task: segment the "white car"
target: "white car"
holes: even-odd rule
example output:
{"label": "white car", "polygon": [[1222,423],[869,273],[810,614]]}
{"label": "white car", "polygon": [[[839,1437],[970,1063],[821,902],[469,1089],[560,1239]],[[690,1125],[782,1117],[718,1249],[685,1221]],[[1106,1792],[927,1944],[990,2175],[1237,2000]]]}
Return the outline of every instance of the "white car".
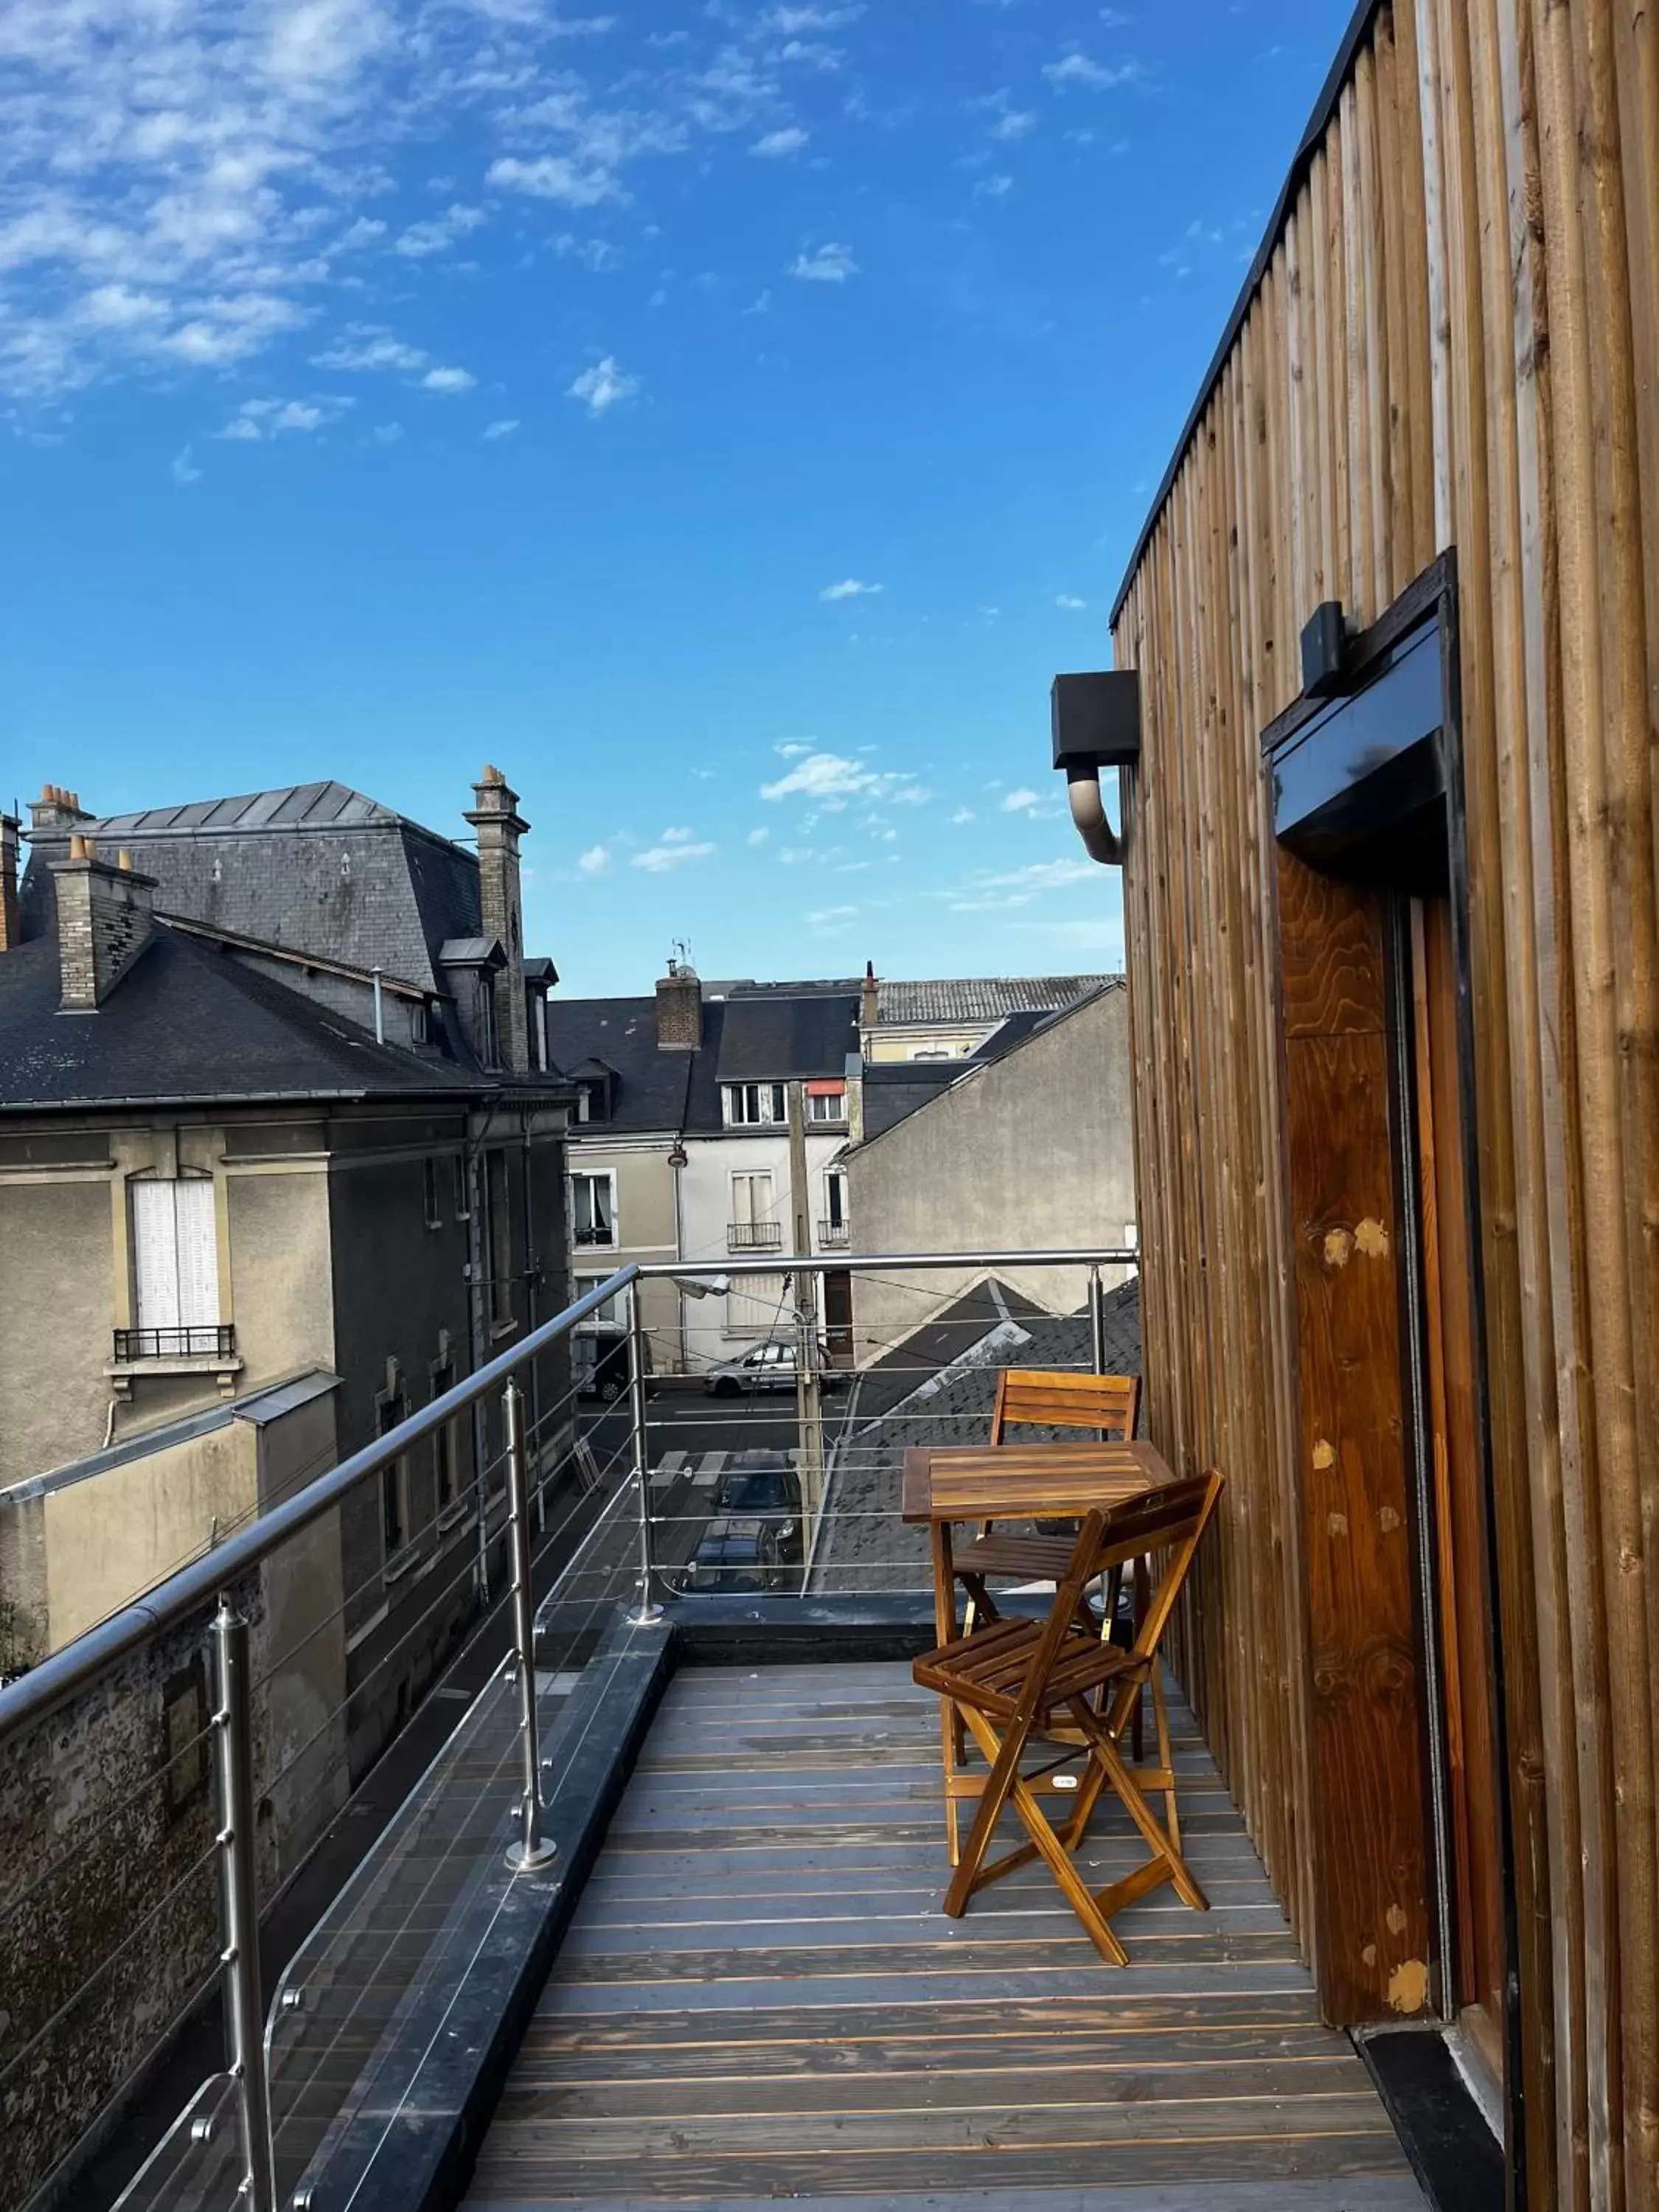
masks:
{"label": "white car", "polygon": [[[705,1385],[707,1395],[730,1397],[746,1392],[776,1390],[795,1392],[797,1379],[795,1344],[787,1340],[771,1340],[754,1346],[740,1358],[717,1364],[708,1370]],[[826,1390],[839,1387],[840,1375],[828,1367],[827,1348],[820,1342],[818,1378],[821,1388]]]}

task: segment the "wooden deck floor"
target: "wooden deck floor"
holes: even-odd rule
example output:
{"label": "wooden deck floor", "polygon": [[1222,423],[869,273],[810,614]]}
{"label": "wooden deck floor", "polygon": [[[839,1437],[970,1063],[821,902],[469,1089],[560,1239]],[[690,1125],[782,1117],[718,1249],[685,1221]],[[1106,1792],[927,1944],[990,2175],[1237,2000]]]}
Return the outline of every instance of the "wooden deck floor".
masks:
{"label": "wooden deck floor", "polygon": [[[873,2200],[984,2212],[1141,2212],[1192,2205],[1210,2212],[1422,2212],[1423,2203],[1370,2079],[1345,2038],[1324,2029],[1280,1911],[1200,1737],[1183,1715],[1178,1729],[1188,1856],[1214,1909],[1198,1916],[1161,1891],[1120,1917],[1131,1967],[1102,1965],[1040,1865],[1018,1870],[953,1923],[938,1910],[945,1877],[935,1710],[902,1664],[683,1671],[672,1684],[504,2093],[475,2175],[469,2212],[575,2203],[611,2211],[677,2201],[744,2209],[789,2197],[825,2211],[866,2212]],[[1130,1864],[1126,1820],[1102,1815],[1084,1856],[1099,1883]]]}

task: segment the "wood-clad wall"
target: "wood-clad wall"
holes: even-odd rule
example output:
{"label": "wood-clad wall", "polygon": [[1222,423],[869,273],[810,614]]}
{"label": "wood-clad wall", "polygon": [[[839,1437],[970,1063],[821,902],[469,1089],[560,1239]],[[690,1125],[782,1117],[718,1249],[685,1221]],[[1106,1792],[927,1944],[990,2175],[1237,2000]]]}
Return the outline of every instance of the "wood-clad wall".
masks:
{"label": "wood-clad wall", "polygon": [[1659,1845],[1653,1757],[1659,1729],[1659,19],[1645,0],[1401,0],[1374,13],[1322,133],[1300,169],[1246,313],[1154,518],[1115,622],[1117,661],[1143,672],[1143,758],[1126,783],[1126,896],[1152,1432],[1179,1468],[1218,1463],[1230,1474],[1223,1540],[1207,1553],[1182,1655],[1216,1752],[1327,1989],[1316,1835],[1321,1821],[1305,1513],[1310,1474],[1297,1425],[1298,1231],[1290,1199],[1278,879],[1259,734],[1298,694],[1297,634],[1327,598],[1368,625],[1443,548],[1456,548],[1482,1262],[1529,2204],[1659,2212]]}

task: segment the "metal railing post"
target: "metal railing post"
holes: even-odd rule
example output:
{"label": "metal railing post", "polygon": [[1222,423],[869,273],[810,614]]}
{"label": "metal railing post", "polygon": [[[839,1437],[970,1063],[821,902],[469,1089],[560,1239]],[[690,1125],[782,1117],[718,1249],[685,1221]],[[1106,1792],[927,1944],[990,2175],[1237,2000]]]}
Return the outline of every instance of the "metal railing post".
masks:
{"label": "metal railing post", "polygon": [[217,1679],[213,1741],[218,1785],[222,1953],[229,2071],[236,2082],[243,2177],[239,2196],[250,2212],[275,2212],[276,2197],[273,2143],[264,2048],[264,2012],[260,1987],[248,1626],[222,1592],[214,1623]]}
{"label": "metal railing post", "polygon": [[644,1627],[659,1625],[664,1618],[663,1607],[655,1597],[650,1512],[648,1424],[646,1384],[645,1340],[640,1280],[636,1279],[629,1286],[629,1397],[635,1468],[639,1490],[640,1558],[637,1603],[627,1618],[630,1625]]}
{"label": "metal railing post", "polygon": [[512,1565],[512,1617],[520,1696],[521,1765],[520,1836],[507,1850],[507,1863],[515,1871],[531,1871],[546,1865],[556,1855],[556,1845],[543,1837],[538,1720],[529,1493],[524,1449],[524,1400],[516,1377],[509,1377],[502,1392]]}
{"label": "metal railing post", "polygon": [[1097,1376],[1106,1373],[1104,1297],[1100,1265],[1097,1263],[1091,1266],[1089,1273],[1089,1304],[1091,1320],[1092,1370]]}

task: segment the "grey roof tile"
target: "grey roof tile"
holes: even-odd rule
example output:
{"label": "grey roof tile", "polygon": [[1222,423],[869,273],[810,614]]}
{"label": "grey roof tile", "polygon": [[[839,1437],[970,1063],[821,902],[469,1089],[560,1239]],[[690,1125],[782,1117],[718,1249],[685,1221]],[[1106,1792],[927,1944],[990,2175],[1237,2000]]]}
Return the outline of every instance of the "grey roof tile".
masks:
{"label": "grey roof tile", "polygon": [[1042,977],[948,978],[912,981],[884,980],[878,982],[878,1017],[883,1023],[971,1022],[994,1020],[1021,1011],[1057,1011],[1107,984],[1121,983],[1122,977],[1103,975]]}

